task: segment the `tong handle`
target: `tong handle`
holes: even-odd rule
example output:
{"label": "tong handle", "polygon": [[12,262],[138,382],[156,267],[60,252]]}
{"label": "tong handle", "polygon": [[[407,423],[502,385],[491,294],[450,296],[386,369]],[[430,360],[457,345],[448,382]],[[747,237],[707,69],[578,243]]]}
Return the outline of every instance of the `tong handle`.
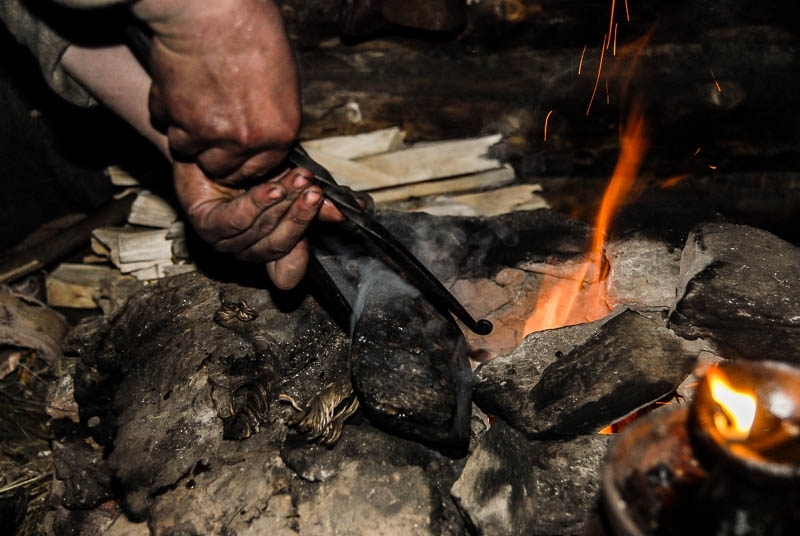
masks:
{"label": "tong handle", "polygon": [[475,320],[457,299],[415,256],[366,210],[359,204],[355,194],[348,188],[339,185],[328,171],[311,158],[299,143],[295,143],[288,157],[295,165],[309,169],[312,173],[325,194],[343,214],[368,236],[416,285],[436,306],[453,314],[472,331],[479,335],[488,335],[493,329],[492,323],[485,319]]}

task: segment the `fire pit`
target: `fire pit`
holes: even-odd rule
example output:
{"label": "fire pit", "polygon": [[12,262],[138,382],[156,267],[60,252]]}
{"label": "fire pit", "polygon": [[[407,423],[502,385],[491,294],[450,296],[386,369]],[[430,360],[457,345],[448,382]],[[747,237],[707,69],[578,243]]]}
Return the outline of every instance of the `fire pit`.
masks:
{"label": "fire pit", "polygon": [[[731,286],[725,296],[714,283],[736,265],[729,246],[735,241],[740,266],[753,260],[741,237],[757,231],[734,225],[698,225],[685,243],[682,272],[675,272],[671,287],[683,289],[677,300],[665,292],[650,295],[657,302],[620,308],[596,321],[531,333],[511,351],[479,364],[471,378],[463,376],[463,362],[425,364],[426,352],[416,350],[420,338],[403,339],[411,297],[371,310],[384,330],[397,318],[405,318],[394,333],[383,331],[378,345],[366,314],[358,327],[360,358],[377,367],[380,360],[415,353],[412,359],[401,359],[390,376],[371,375],[366,398],[349,365],[350,337],[311,295],[274,295],[262,289],[185,274],[148,286],[108,316],[80,326],[71,335],[69,368],[80,413],[75,423],[59,419],[55,447],[62,505],[51,522],[59,530],[72,530],[141,520],[155,533],[214,532],[225,523],[234,530],[294,530],[304,535],[345,530],[374,534],[382,527],[428,534],[504,533],[512,526],[533,534],[576,534],[585,529],[598,505],[606,448],[616,438],[598,432],[667,399],[690,400],[686,384],[700,354],[714,354],[725,333],[702,305],[709,299],[743,303],[731,313],[747,315],[753,332],[794,334],[791,317],[777,326],[759,321],[756,311],[773,296]],[[414,230],[400,234],[423,260],[427,250],[438,253],[433,270],[463,292],[500,273],[509,294],[542,276],[525,270],[561,253],[564,259],[581,259],[588,229],[545,210],[484,219],[391,213],[381,215],[388,228]],[[638,477],[613,475],[623,500],[630,500],[631,487],[649,491],[642,515],[650,528],[672,529],[658,514],[663,501],[682,509],[716,470],[700,463],[686,429],[687,409],[641,434],[635,431],[650,419],[624,426],[610,466],[631,447]],[[800,253],[792,245],[756,232],[765,270],[790,300],[798,300],[791,278],[782,277],[779,256],[764,256],[762,248],[770,244],[789,267]],[[297,426],[300,416],[329,412],[337,428],[309,431]],[[666,327],[671,310],[682,330],[707,336],[693,341]],[[504,306],[496,311],[474,311],[502,327]],[[420,405],[405,394],[419,390],[439,396]],[[409,417],[392,412],[399,403],[425,410]],[[451,435],[450,423],[459,423],[467,406],[466,431]],[[619,282],[612,265],[607,282],[625,290],[638,286]],[[538,236],[539,241],[508,241],[509,228],[519,237]],[[431,430],[425,411],[447,425]],[[333,391],[344,395],[322,404],[319,397]],[[443,244],[458,255],[438,256]],[[629,271],[631,277],[646,277],[647,271]],[[402,372],[408,363],[424,372]],[[452,449],[466,435],[466,449]],[[713,259],[725,257],[724,270]],[[475,387],[465,393],[463,379]],[[454,372],[462,383],[449,381]],[[716,289],[709,297],[702,288]]]}

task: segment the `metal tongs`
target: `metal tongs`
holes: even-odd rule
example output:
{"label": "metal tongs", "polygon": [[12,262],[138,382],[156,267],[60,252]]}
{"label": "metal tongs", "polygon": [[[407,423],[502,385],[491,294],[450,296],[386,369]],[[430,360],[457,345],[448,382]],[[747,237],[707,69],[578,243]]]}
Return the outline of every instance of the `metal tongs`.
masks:
{"label": "metal tongs", "polygon": [[399,241],[380,223],[374,218],[370,207],[365,209],[359,201],[359,196],[350,189],[337,183],[329,171],[314,160],[298,142],[294,144],[287,158],[294,165],[305,168],[314,174],[313,180],[322,188],[324,196],[331,200],[341,213],[370,239],[375,246],[397,265],[413,285],[417,287],[432,304],[441,310],[450,312],[470,330],[479,335],[487,335],[493,330],[492,322],[485,319],[475,320],[451,292]]}

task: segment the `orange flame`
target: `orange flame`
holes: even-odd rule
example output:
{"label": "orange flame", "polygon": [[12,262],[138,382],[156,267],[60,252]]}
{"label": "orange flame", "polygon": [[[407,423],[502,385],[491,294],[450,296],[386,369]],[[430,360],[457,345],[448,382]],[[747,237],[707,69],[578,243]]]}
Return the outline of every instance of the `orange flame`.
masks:
{"label": "orange flame", "polygon": [[712,398],[721,410],[714,415],[714,424],[722,436],[729,440],[736,441],[744,441],[749,437],[755,418],[757,406],[757,401],[754,394],[734,389],[718,367],[711,367],[707,373],[707,380]]}
{"label": "orange flame", "polygon": [[613,217],[632,189],[647,146],[643,115],[635,108],[627,122],[622,126],[620,140],[620,156],[613,174],[602,200],[595,224],[595,229],[586,260],[575,267],[565,277],[544,276],[533,315],[527,320],[524,330],[525,334],[537,331],[592,321],[607,315],[610,311],[607,298],[607,291],[602,281],[605,239]]}

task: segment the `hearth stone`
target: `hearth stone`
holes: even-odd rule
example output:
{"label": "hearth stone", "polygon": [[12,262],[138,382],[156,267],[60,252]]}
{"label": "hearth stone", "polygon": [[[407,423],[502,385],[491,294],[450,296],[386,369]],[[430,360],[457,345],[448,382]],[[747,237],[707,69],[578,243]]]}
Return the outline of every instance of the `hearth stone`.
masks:
{"label": "hearth stone", "polygon": [[532,438],[555,435],[592,434],[672,392],[691,372],[701,351],[701,344],[680,339],[672,332],[633,310],[623,309],[597,322],[534,333],[528,336],[518,349],[508,355],[496,358],[478,367],[474,401],[485,412],[501,417]]}
{"label": "hearth stone", "polygon": [[650,239],[639,236],[614,240],[606,244],[605,252],[610,268],[607,280],[609,300],[612,304],[631,307],[641,312],[652,312],[656,314],[667,313],[675,301],[675,290],[680,268],[680,248],[675,248],[664,241]]}
{"label": "hearth stone", "polygon": [[392,272],[383,267],[376,267],[361,280],[350,351],[350,363],[353,386],[365,411],[372,421],[395,433],[416,439],[450,451],[455,455],[464,455],[469,441],[469,422],[472,404],[472,372],[468,358],[468,345],[460,329],[450,315],[442,315],[415,289],[404,283]]}
{"label": "hearth stone", "polygon": [[[371,426],[367,421],[356,419],[349,424],[335,448],[307,443],[301,435],[289,434],[282,445],[281,454],[283,461],[304,480],[293,484],[299,498],[300,510],[300,526],[308,531],[300,534],[333,534],[333,528],[355,534],[464,534],[464,521],[450,495],[450,489],[463,467],[464,459],[453,459],[414,441],[397,438]],[[353,473],[357,468],[357,479]]]}
{"label": "hearth stone", "polygon": [[800,363],[800,248],[765,231],[744,225],[709,223],[697,226],[689,235],[681,257],[681,276],[678,292],[679,297],[669,317],[669,326],[683,338],[709,338],[718,348],[718,352],[728,358],[738,357],[756,360],[769,359]]}
{"label": "hearth stone", "polygon": [[499,420],[478,441],[467,462],[459,479],[452,488],[453,496],[478,534],[528,535],[533,534],[580,534],[589,512],[595,508],[599,486],[599,474],[611,436],[594,434],[556,441],[543,441],[529,440],[522,434]]}
{"label": "hearth stone", "polygon": [[[304,471],[300,459],[311,456],[299,445],[308,438],[291,434],[299,451],[292,455],[283,440],[299,412],[288,401],[303,407],[330,383],[350,378],[350,335],[305,287],[293,294],[274,293],[251,284],[210,277],[198,272],[169,278],[147,286],[103,316],[82,323],[70,333],[67,349],[80,416],[78,434],[107,454],[107,465],[99,463],[91,497],[74,494],[52,516],[53,534],[80,528],[96,502],[113,496],[132,520],[145,522],[154,534],[212,533],[222,526],[238,532],[266,527],[273,533],[289,531],[311,534],[324,529],[320,510],[344,511],[343,490],[356,489],[361,496],[386,487],[370,501],[361,497],[364,534],[373,534],[379,520],[393,519],[391,527],[417,534],[464,534],[464,521],[448,492],[463,463],[463,457],[454,458],[375,428],[357,412],[334,451],[341,459]],[[521,258],[544,260],[550,247],[554,258],[578,255],[587,235],[586,228],[556,214],[517,215],[489,219],[435,218],[425,215],[386,215],[394,233],[421,248],[414,252],[432,265],[438,276],[454,278],[461,273],[490,275]],[[471,372],[465,360],[457,369],[463,371],[462,396],[466,402],[459,415],[470,417],[469,390]],[[419,491],[414,497],[395,487],[398,481]],[[374,336],[367,323],[354,332],[363,338]],[[75,491],[81,483],[78,470],[67,477]],[[67,448],[57,455],[66,462],[73,443],[62,441]],[[114,518],[108,511],[97,520],[106,524]],[[352,480],[356,470],[366,479],[360,485]],[[371,344],[367,352],[384,351],[380,345]],[[451,339],[460,347],[464,342],[459,334]],[[310,473],[319,481],[305,481]],[[75,429],[64,425],[65,435]]]}

